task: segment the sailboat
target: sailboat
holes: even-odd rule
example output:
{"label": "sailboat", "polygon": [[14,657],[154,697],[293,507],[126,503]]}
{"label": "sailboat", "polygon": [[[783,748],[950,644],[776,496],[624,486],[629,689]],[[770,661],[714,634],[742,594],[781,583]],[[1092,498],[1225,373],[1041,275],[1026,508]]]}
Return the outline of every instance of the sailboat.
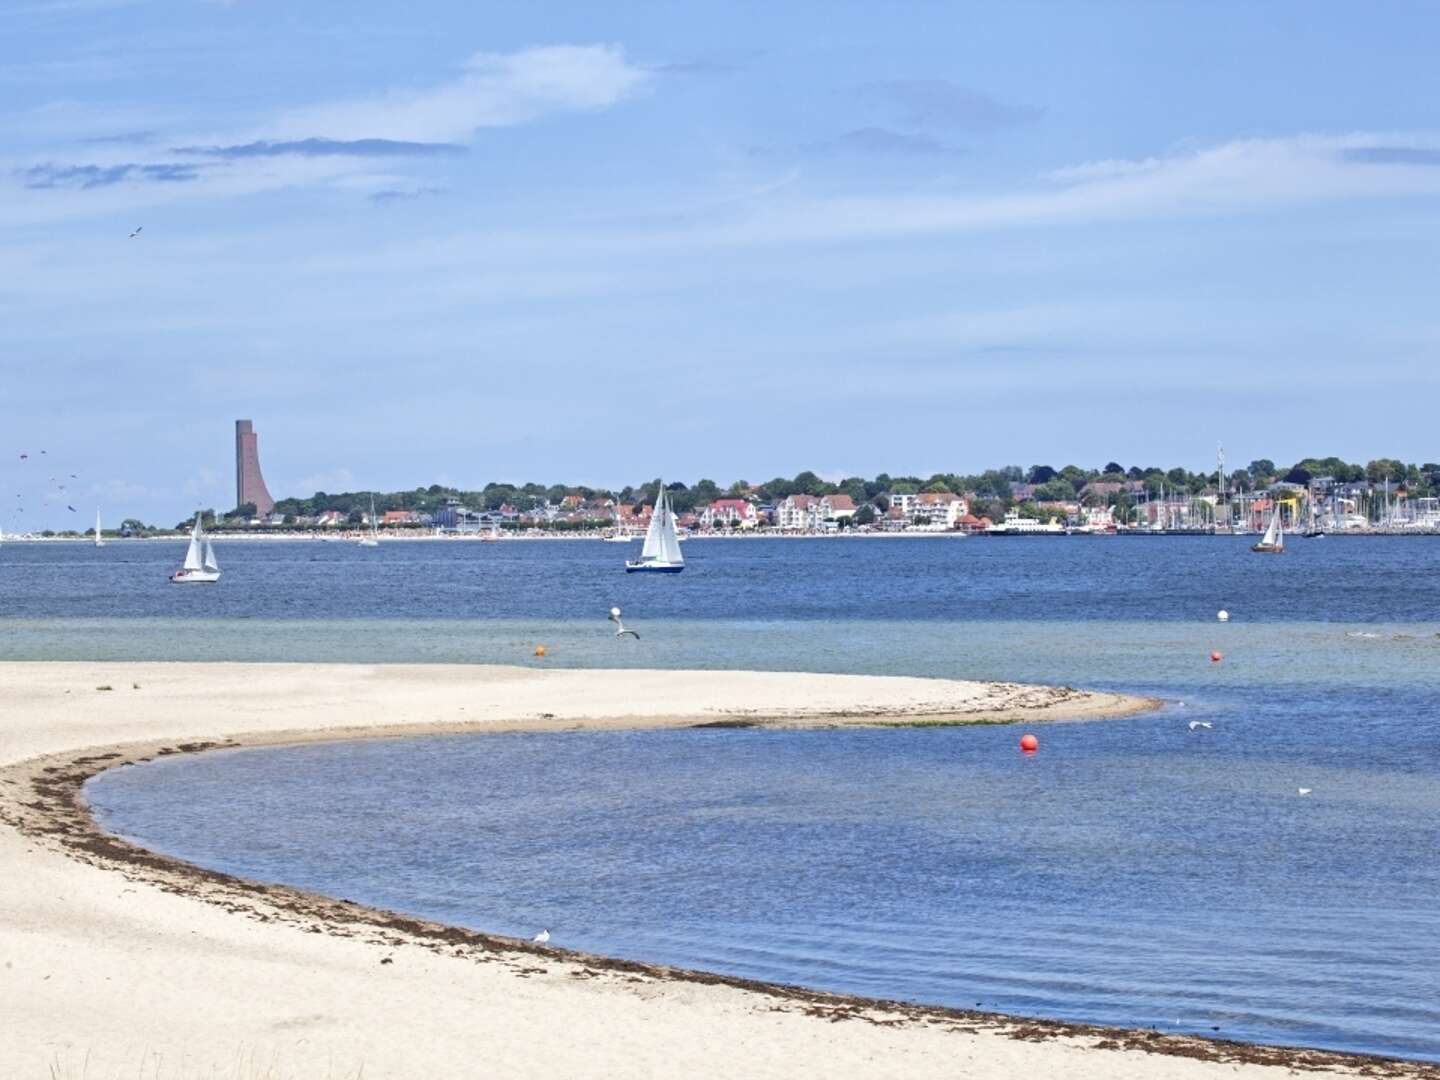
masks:
{"label": "sailboat", "polygon": [[378,525],[373,494],[370,501],[370,534],[359,539],[358,546],[364,548],[374,548],[379,546]]}
{"label": "sailboat", "polygon": [[655,507],[646,535],[641,557],[638,561],[626,560],[626,572],[680,573],[685,567],[677,535],[674,516],[669,494],[661,483],[658,493]]}
{"label": "sailboat", "polygon": [[1266,553],[1284,553],[1284,538],[1280,507],[1277,501],[1272,513],[1271,518],[1267,528],[1259,543],[1252,545],[1251,550],[1255,552]]}
{"label": "sailboat", "polygon": [[221,573],[209,538],[203,532],[201,521],[201,513],[197,511],[185,559],[181,569],[177,570],[170,578],[172,583],[217,583]]}
{"label": "sailboat", "polygon": [[97,548],[105,546],[102,533],[100,514],[98,507],[97,509],[94,536],[94,543]]}
{"label": "sailboat", "polygon": [[1313,497],[1309,502],[1308,517],[1308,527],[1304,534],[1305,538],[1324,538],[1325,530],[1318,518]]}

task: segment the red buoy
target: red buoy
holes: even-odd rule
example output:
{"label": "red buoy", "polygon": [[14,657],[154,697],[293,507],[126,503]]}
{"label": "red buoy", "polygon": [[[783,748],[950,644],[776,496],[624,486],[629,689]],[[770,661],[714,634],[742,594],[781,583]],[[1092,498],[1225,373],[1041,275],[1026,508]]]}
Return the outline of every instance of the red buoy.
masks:
{"label": "red buoy", "polygon": [[1020,738],[1020,749],[1026,754],[1035,753],[1038,749],[1039,743],[1038,739],[1034,734],[1026,733]]}
{"label": "red buoy", "polygon": [[1219,663],[1222,659],[1222,654],[1218,651],[1212,651],[1210,654],[1210,660],[1214,663]]}

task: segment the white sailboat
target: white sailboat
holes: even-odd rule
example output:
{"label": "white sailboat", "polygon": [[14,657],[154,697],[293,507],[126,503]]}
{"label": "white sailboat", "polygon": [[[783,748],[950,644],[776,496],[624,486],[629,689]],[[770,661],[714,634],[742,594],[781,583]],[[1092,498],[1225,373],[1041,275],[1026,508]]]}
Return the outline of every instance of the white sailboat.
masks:
{"label": "white sailboat", "polygon": [[94,536],[94,543],[97,548],[105,546],[102,533],[100,513],[99,509],[97,508]]}
{"label": "white sailboat", "polygon": [[1284,553],[1284,538],[1280,507],[1277,501],[1273,510],[1271,518],[1267,528],[1259,543],[1252,545],[1251,550],[1255,552],[1266,553]]}
{"label": "white sailboat", "polygon": [[210,540],[203,532],[201,521],[201,513],[197,511],[185,559],[181,569],[177,570],[170,578],[172,583],[217,583],[221,574]]}
{"label": "white sailboat", "polygon": [[358,542],[358,546],[364,548],[374,548],[379,546],[378,527],[373,494],[370,501],[370,535],[361,538]]}
{"label": "white sailboat", "polygon": [[674,515],[669,496],[662,483],[659,488],[656,503],[639,560],[626,560],[626,572],[680,573],[685,567],[677,535]]}

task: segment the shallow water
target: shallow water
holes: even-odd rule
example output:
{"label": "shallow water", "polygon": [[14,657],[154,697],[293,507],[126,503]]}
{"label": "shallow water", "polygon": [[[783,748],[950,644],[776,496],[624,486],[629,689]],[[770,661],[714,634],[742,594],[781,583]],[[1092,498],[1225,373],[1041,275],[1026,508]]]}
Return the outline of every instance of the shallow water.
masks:
{"label": "shallow water", "polygon": [[[559,945],[839,990],[1027,1014],[1440,1059],[1440,540],[1330,538],[1275,559],[1249,555],[1241,540],[1074,540],[696,542],[686,548],[692,567],[678,579],[634,579],[615,572],[616,544],[394,545],[368,563],[358,550],[317,551],[317,573],[291,583],[307,545],[234,545],[218,590],[158,587],[156,545],[0,557],[0,650],[7,656],[528,662],[555,665],[797,669],[943,675],[1056,682],[1153,693],[1171,702],[1160,714],[1043,728],[1037,757],[1018,755],[1016,727],[809,732],[745,730],[444,737],[225,752],[156,762],[98,778],[88,790],[109,827],[194,862],[493,931],[528,935],[547,925]],[[15,566],[76,595],[47,606],[14,580]],[[643,639],[616,641],[603,615],[618,602]],[[106,582],[120,572],[102,560],[135,549],[123,588]]]}

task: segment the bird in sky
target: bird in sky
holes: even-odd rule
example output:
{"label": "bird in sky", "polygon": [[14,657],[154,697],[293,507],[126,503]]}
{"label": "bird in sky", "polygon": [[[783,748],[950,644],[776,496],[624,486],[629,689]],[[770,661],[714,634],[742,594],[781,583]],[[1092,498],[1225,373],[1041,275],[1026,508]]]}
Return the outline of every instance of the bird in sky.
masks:
{"label": "bird in sky", "polygon": [[1213,725],[1209,722],[1201,721],[1190,721],[1188,725],[1189,731],[1194,731],[1198,728],[1211,729]]}
{"label": "bird in sky", "polygon": [[548,929],[543,929],[533,937],[533,942],[539,944],[547,944],[550,939],[550,933]]}
{"label": "bird in sky", "polygon": [[133,239],[139,236],[139,235],[143,230],[143,225],[135,228],[129,235],[129,239]]}
{"label": "bird in sky", "polygon": [[609,617],[609,620],[615,623],[617,627],[615,634],[616,637],[627,636],[632,636],[637,640],[641,639],[639,633],[632,629],[625,628],[621,619],[621,610],[617,607],[612,607]]}
{"label": "bird in sky", "polygon": [[1299,796],[1305,796],[1311,794],[1313,789],[1304,787],[1297,788]]}

